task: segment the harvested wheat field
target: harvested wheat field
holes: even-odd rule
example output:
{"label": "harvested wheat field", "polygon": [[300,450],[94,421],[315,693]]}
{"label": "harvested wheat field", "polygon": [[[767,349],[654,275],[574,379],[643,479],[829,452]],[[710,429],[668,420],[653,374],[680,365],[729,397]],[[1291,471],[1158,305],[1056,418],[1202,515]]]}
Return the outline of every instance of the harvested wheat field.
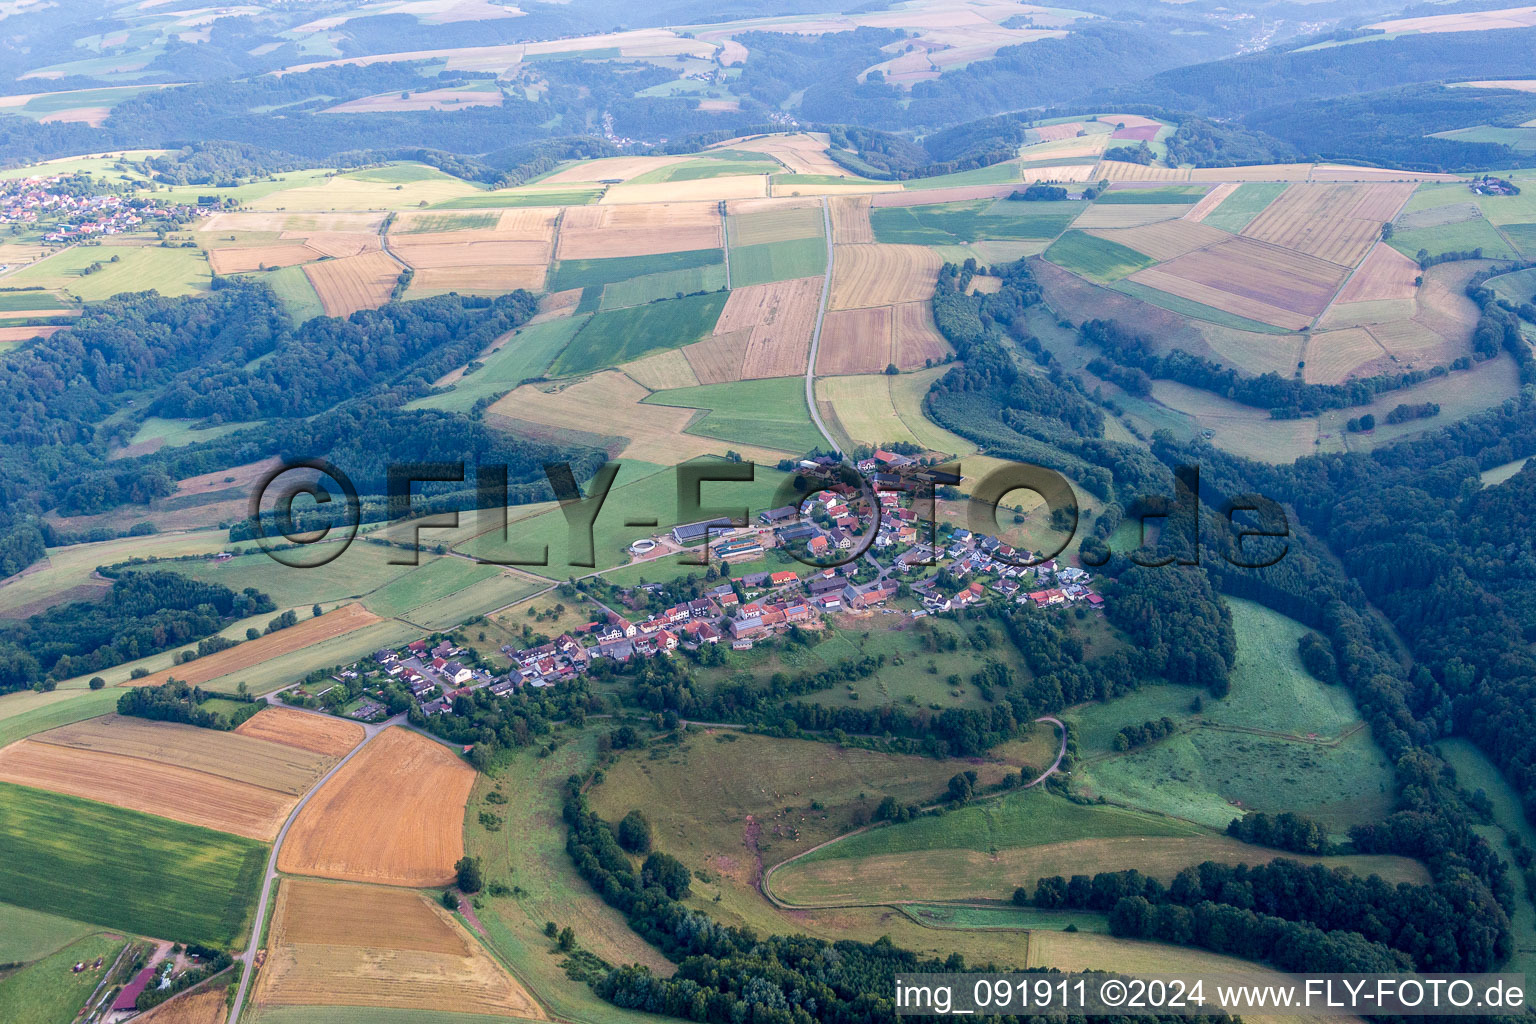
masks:
{"label": "harvested wheat field", "polygon": [[548,293],[541,297],[538,304],[538,312],[532,322],[539,322],[573,315],[580,301],[583,291],[581,287]]}
{"label": "harvested wheat field", "polygon": [[625,180],[687,161],[697,159],[697,154],[645,156],[619,156],[579,162],[541,179],[540,184],[559,184],[580,183],[614,179]]}
{"label": "harvested wheat field", "polygon": [[388,301],[403,269],[399,263],[381,250],[360,255],[308,264],[304,270],[319,297],[326,314],[330,316],[347,316],[359,309],[379,307]]}
{"label": "harvested wheat field", "polygon": [[348,101],[325,109],[322,113],[361,113],[429,111],[450,111],[479,106],[501,106],[503,98],[499,91],[490,91],[446,88],[408,93],[394,92]]}
{"label": "harvested wheat field", "polygon": [[215,214],[201,221],[198,230],[218,234],[244,232],[292,232],[297,236],[306,236],[318,233],[344,233],[377,234],[383,223],[384,214],[375,212],[317,212],[299,213],[279,211],[240,211]]}
{"label": "harvested wheat field", "polygon": [[1086,163],[1097,160],[1104,151],[1110,139],[1110,135],[1101,133],[1094,135],[1039,144],[1025,148],[1020,154],[1025,162],[1044,160],[1079,160]]}
{"label": "harvested wheat field", "polygon": [[1175,182],[1186,182],[1190,180],[1190,170],[1182,168],[1170,168],[1109,160],[1103,160],[1097,165],[1095,176],[1101,179],[1107,179],[1113,182],[1130,181]]}
{"label": "harvested wheat field", "polygon": [[730,334],[747,329],[749,333],[740,373],[743,379],[787,376],[804,373],[823,282],[821,277],[809,277],[739,288],[732,291],[716,326],[716,333]]}
{"label": "harvested wheat field", "polygon": [[1303,380],[1309,384],[1332,385],[1341,383],[1375,361],[1386,358],[1387,354],[1368,331],[1360,328],[1313,334],[1304,350]]}
{"label": "harvested wheat field", "polygon": [[406,294],[409,299],[451,291],[473,294],[496,294],[521,289],[538,292],[543,289],[547,269],[544,264],[528,265],[461,266],[426,269],[415,272]]}
{"label": "harvested wheat field", "polygon": [[1466,336],[1458,335],[1448,338],[1426,326],[1417,319],[1402,319],[1388,322],[1368,324],[1366,328],[1383,349],[1402,362],[1405,368],[1411,368],[1420,360],[1444,364],[1465,353]]}
{"label": "harvested wheat field", "polygon": [[1120,229],[1092,229],[1088,233],[1139,251],[1159,262],[1173,259],[1193,251],[1231,238],[1227,232],[1189,220],[1173,220],[1160,223]]}
{"label": "harvested wheat field", "polygon": [[1416,282],[1421,270],[1416,262],[1385,243],[1378,242],[1335,300],[1340,304],[1368,301],[1411,299],[1416,295],[1418,288]]}
{"label": "harvested wheat field", "polygon": [[828,137],[821,133],[799,133],[786,135],[769,135],[747,140],[728,140],[713,148],[765,153],[783,163],[789,172],[798,174],[840,176],[851,174],[827,155]]}
{"label": "harvested wheat field", "polygon": [[1086,130],[1086,125],[1082,122],[1069,122],[1067,123],[1041,126],[1030,129],[1037,137],[1037,141],[1043,142],[1054,141],[1076,137],[1079,132]]}
{"label": "harvested wheat field", "polygon": [[557,256],[561,259],[585,259],[643,255],[720,247],[722,219],[716,202],[674,202],[664,203],[571,207],[567,210],[560,227]]}
{"label": "harvested wheat field", "polygon": [[0,780],[92,800],[263,841],[271,841],[299,798],[291,795],[173,765],[114,754],[75,749],[26,738],[0,750]]}
{"label": "harvested wheat field", "polygon": [[478,230],[458,230],[432,233],[405,234],[391,238],[391,250],[397,257],[416,270],[470,266],[492,266],[545,265],[552,259],[552,239],[511,239],[500,237],[499,232]]}
{"label": "harvested wheat field", "polygon": [[1020,188],[1020,182],[1002,184],[963,186],[880,194],[872,197],[870,205],[876,208],[903,207],[978,200],[1004,198]]}
{"label": "harvested wheat field", "polygon": [[224,987],[216,983],[209,987],[188,995],[178,996],[143,1015],[134,1018],[141,1024],[223,1024],[228,1014]]}
{"label": "harvested wheat field", "polygon": [[236,728],[235,734],[338,758],[349,752],[365,737],[363,726],[330,715],[274,706],[269,706]]}
{"label": "harvested wheat field", "polygon": [[895,305],[892,326],[892,362],[901,370],[918,369],[941,361],[952,351],[948,343],[938,331],[933,321],[931,304],[927,302],[911,302]]}
{"label": "harvested wheat field", "polygon": [[254,996],[257,1005],[390,1007],[411,1010],[449,1010],[506,1017],[545,1019],[537,1002],[440,906],[421,893],[380,887],[321,882],[297,878],[283,880],[276,903],[267,962],[259,977]]}
{"label": "harvested wheat field", "polygon": [[[809,238],[822,238],[824,233],[824,218],[820,203],[813,199],[792,199],[788,200],[766,200],[728,205],[728,241],[731,248]],[[776,208],[766,207],[761,204],[782,204]]]}
{"label": "harvested wheat field", "polygon": [[365,627],[381,620],[358,603],[351,603],[337,608],[318,617],[302,619],[298,624],[175,667],[130,681],[122,685],[139,686],[155,686],[163,684],[172,675],[179,680],[195,686],[237,671]]}
{"label": "harvested wheat field", "polygon": [[1354,267],[1380,237],[1382,224],[1391,219],[1414,190],[1412,184],[1299,184],[1291,186],[1255,217],[1241,233],[1246,236],[1286,247],[1347,267]]}
{"label": "harvested wheat field", "polygon": [[1372,26],[1385,32],[1413,32],[1436,33],[1501,29],[1513,29],[1536,26],[1536,5],[1483,11],[1414,17],[1379,22]]}
{"label": "harvested wheat field", "polygon": [[46,337],[62,329],[61,325],[42,326],[0,327],[0,344],[15,342],[28,341],[35,337]]}
{"label": "harvested wheat field", "polygon": [[599,200],[599,204],[608,205],[698,201],[702,199],[719,200],[766,198],[769,194],[769,177],[765,174],[746,174],[664,182],[628,183],[610,186]]}
{"label": "harvested wheat field", "polygon": [[1093,162],[1067,165],[1021,166],[1022,179],[1029,182],[1064,183],[1082,183],[1097,180],[1100,176],[1095,174],[1097,166]]}
{"label": "harvested wheat field", "polygon": [[449,748],[427,737],[398,727],[382,732],[317,791],[295,821],[280,852],[278,867],[283,872],[414,887],[440,886],[453,878],[453,865],[463,854],[462,833],[465,804],[476,773]]}
{"label": "harvested wheat field", "polygon": [[1096,203],[1083,212],[1073,223],[1072,227],[1081,229],[1100,228],[1120,229],[1154,224],[1159,222],[1179,220],[1188,209],[1189,205],[1132,203],[1120,204],[1100,204]]}
{"label": "harvested wheat field", "polygon": [[297,244],[248,246],[208,249],[208,261],[214,272],[220,274],[234,274],[295,265],[320,258],[322,253],[302,243]]}
{"label": "harvested wheat field", "polygon": [[1434,172],[1417,172],[1391,169],[1363,167],[1348,165],[1319,164],[1314,166],[1307,180],[1322,182],[1411,182],[1460,181],[1465,179],[1453,174]]}
{"label": "harvested wheat field", "polygon": [[1290,250],[1239,236],[1132,275],[1131,280],[1244,316],[1297,330],[1303,328],[1328,305],[1347,273],[1346,268]]}
{"label": "harvested wheat field", "polygon": [[819,375],[870,374],[883,372],[892,360],[892,341],[894,308],[890,306],[830,311],[825,316],[815,372]]}
{"label": "harvested wheat field", "polygon": [[1196,168],[1189,171],[1189,180],[1196,183],[1211,182],[1305,182],[1311,180],[1316,169],[1314,165],[1305,163],[1256,165],[1225,168]]}
{"label": "harvested wheat field", "polygon": [[[625,446],[615,455],[671,466],[702,455],[722,453],[721,441],[685,432],[697,413],[694,409],[641,403],[651,392],[622,372],[607,370],[546,391],[535,385],[522,385],[490,407],[489,411],[537,434],[542,430],[563,431],[578,427],[625,439]],[[775,463],[783,456],[754,446],[731,445],[748,458]]]}
{"label": "harvested wheat field", "polygon": [[1240,187],[1240,183],[1223,183],[1212,189],[1187,211],[1183,218],[1187,221],[1199,223],[1211,212]]}
{"label": "harvested wheat field", "polygon": [[932,298],[942,258],[926,246],[870,244],[835,246],[829,309],[847,309],[886,305],[911,301],[925,301]]}
{"label": "harvested wheat field", "polygon": [[875,240],[870,219],[871,198],[867,196],[841,196],[827,199],[830,215],[834,242],[840,244],[873,244]]}
{"label": "harvested wheat field", "polygon": [[700,383],[705,384],[723,383],[741,379],[741,373],[751,332],[749,328],[726,333],[717,333],[702,341],[686,346],[681,350]]}
{"label": "harvested wheat field", "polygon": [[901,191],[901,185],[897,182],[865,181],[836,182],[832,183],[826,182],[787,181],[775,180],[771,186],[771,194],[775,197],[810,196],[844,196]]}
{"label": "harvested wheat field", "polygon": [[58,746],[138,758],[201,772],[297,796],[309,790],[336,758],[253,737],[173,722],[154,721],[111,714],[36,734],[30,739]]}
{"label": "harvested wheat field", "polygon": [[376,232],[360,231],[283,231],[279,236],[283,239],[303,240],[306,245],[320,254],[338,259],[379,251],[382,246],[382,239]]}
{"label": "harvested wheat field", "polygon": [[643,386],[651,390],[666,390],[696,386],[700,383],[683,352],[678,349],[668,349],[617,367]]}

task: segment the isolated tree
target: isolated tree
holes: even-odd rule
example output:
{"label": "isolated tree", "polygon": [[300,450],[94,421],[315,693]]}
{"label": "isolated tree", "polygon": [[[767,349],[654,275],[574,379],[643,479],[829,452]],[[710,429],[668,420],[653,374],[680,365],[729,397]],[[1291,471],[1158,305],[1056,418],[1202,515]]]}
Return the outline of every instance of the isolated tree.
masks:
{"label": "isolated tree", "polygon": [[570,951],[576,947],[576,941],[573,929],[568,926],[560,930],[557,941],[560,951]]}
{"label": "isolated tree", "polygon": [[455,864],[459,889],[466,894],[471,894],[481,890],[483,883],[477,857],[465,856]]}
{"label": "isolated tree", "polygon": [[92,690],[99,690],[105,687],[105,681],[103,677],[95,676],[89,680],[89,688]]}
{"label": "isolated tree", "polygon": [[629,812],[620,822],[617,833],[618,842],[627,851],[637,854],[645,854],[651,852],[652,842],[652,830],[649,822],[640,810],[636,809]]}
{"label": "isolated tree", "polygon": [[323,613],[321,605],[317,601],[312,608],[312,616],[319,618]]}
{"label": "isolated tree", "polygon": [[451,911],[457,911],[459,908],[459,901],[457,895],[450,889],[446,889],[442,895],[442,902],[445,907]]}

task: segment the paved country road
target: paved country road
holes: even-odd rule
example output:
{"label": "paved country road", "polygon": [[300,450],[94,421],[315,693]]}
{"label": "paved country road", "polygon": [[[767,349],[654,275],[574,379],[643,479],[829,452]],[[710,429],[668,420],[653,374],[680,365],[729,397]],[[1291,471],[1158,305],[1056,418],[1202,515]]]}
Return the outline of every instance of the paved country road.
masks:
{"label": "paved country road", "polygon": [[[261,945],[264,924],[274,883],[278,878],[277,863],[282,845],[292,824],[314,794],[370,742],[388,728],[405,721],[405,714],[399,714],[379,723],[369,724],[360,723],[365,731],[365,739],[340,760],[303,795],[283,824],[272,845],[253,922],[250,943],[246,953],[238,958],[245,964],[237,992],[228,1017],[228,1024],[237,1024],[252,977],[256,954]],[[292,707],[278,704],[269,697],[266,702],[275,706]],[[323,714],[300,708],[290,708],[312,714]],[[325,718],[335,718],[326,713]]]}
{"label": "paved country road", "polygon": [[814,326],[805,381],[806,398],[810,415],[817,428],[827,442],[830,451],[841,451],[841,445],[835,441],[820,416],[814,394],[815,369],[824,319],[828,302],[833,270],[834,250],[832,228],[828,200],[823,196],[822,205],[826,243],[826,268],[816,321]]}

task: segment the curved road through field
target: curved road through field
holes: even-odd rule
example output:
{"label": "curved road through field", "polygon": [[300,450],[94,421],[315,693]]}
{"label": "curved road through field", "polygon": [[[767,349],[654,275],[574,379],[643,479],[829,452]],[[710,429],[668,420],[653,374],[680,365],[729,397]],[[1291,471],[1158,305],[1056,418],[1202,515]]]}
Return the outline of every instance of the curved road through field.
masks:
{"label": "curved road through field", "polygon": [[[281,847],[292,824],[314,794],[370,742],[385,730],[404,721],[406,715],[400,714],[379,723],[369,724],[360,723],[365,731],[365,737],[354,749],[342,758],[303,795],[283,824],[272,845],[253,922],[250,943],[246,953],[237,959],[245,963],[238,989],[227,1019],[228,1024],[237,1024],[252,976],[257,952],[261,945],[263,929],[273,886],[278,876],[277,863]],[[286,706],[267,700],[274,706]]]}
{"label": "curved road through field", "polygon": [[833,235],[828,200],[823,196],[822,203],[826,244],[826,267],[818,311],[811,341],[809,358],[805,379],[806,399],[810,415],[816,427],[828,443],[830,451],[841,452],[841,446],[831,435],[820,415],[814,395],[815,369],[824,319],[826,313],[832,279],[834,255]]}
{"label": "curved road through field", "polygon": [[[772,893],[769,884],[772,875],[780,869],[823,848],[880,825],[865,826],[823,842],[777,864],[762,874],[758,884],[759,892],[776,908],[788,910],[823,909],[868,906],[883,906],[894,905],[890,900],[872,904],[852,903],[820,904],[792,904],[782,900]],[[1066,752],[1067,729],[1064,723],[1054,716],[1042,716],[1034,721],[1049,723],[1055,726],[1061,736],[1058,753],[1052,764],[1033,780],[1021,788],[1027,789],[1036,786],[1057,772]],[[926,900],[909,900],[894,903],[930,903],[936,901]]]}

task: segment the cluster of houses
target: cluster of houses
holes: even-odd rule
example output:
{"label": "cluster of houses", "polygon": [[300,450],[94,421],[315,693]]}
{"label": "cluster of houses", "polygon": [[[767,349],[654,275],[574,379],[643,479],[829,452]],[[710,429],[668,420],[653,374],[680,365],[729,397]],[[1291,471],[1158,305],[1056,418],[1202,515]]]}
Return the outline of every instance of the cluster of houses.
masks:
{"label": "cluster of houses", "polygon": [[[401,650],[382,649],[374,653],[373,660],[380,670],[409,689],[426,715],[446,713],[451,707],[454,697],[484,685],[495,685],[496,679],[488,672],[469,668],[457,659],[466,652],[445,640],[430,648],[427,640],[417,640]],[[374,702],[365,700],[361,706],[350,713],[352,717],[366,720],[376,717],[386,709]]]}
{"label": "cluster of houses", "polygon": [[44,219],[57,219],[60,223],[43,236],[46,242],[65,243],[88,237],[120,234],[137,229],[148,219],[171,218],[181,219],[196,212],[194,207],[175,205],[157,205],[111,193],[82,194],[78,180],[67,176],[23,178],[0,183],[0,223],[32,224]]}
{"label": "cluster of houses", "polygon": [[[996,538],[933,522],[936,512],[921,509],[919,488],[902,483],[917,478],[927,485],[944,482],[902,456],[877,451],[865,472],[876,478],[880,529],[864,554],[835,566],[808,565],[733,575],[699,595],[635,621],[604,606],[598,619],[532,647],[501,646],[510,664],[502,675],[468,667],[459,658],[466,652],[448,642],[417,641],[400,650],[381,650],[373,656],[378,668],[407,687],[426,715],[450,713],[456,697],[483,687],[496,695],[572,681],[602,658],[620,662],[725,644],[738,651],[795,628],[821,629],[826,614],[880,610],[913,618],[962,609],[997,597],[1042,608],[1078,603],[1097,610],[1105,604],[1086,570],[1049,561],[1024,568],[1029,555]],[[718,518],[676,527],[670,533],[679,545],[708,548],[722,562],[801,541],[841,545],[863,518],[852,513],[856,489],[834,484],[817,493],[814,505],[769,509],[744,528]],[[386,711],[377,702],[366,701],[350,714],[366,721]],[[911,596],[897,608],[888,605],[903,593]],[[654,594],[664,590],[656,583],[639,587]]]}

